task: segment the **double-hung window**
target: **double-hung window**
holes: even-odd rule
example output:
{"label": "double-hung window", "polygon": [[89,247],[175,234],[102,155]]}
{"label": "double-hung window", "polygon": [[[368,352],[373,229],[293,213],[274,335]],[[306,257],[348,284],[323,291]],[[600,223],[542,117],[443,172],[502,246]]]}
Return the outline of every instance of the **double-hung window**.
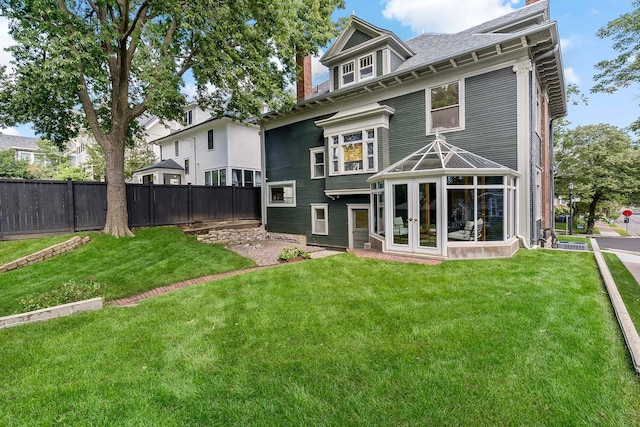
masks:
{"label": "double-hung window", "polygon": [[345,64],[342,64],[341,68],[342,72],[342,86],[343,86],[354,83],[355,81],[355,77],[354,62],[352,61]]}
{"label": "double-hung window", "polygon": [[366,129],[330,137],[331,175],[365,173],[377,172],[377,153],[375,141],[375,129]]}
{"label": "double-hung window", "polygon": [[371,54],[366,56],[359,59],[359,80],[364,80],[370,78],[374,76],[373,67],[373,55]]}
{"label": "double-hung window", "polygon": [[446,130],[463,128],[464,121],[462,104],[463,96],[463,90],[462,81],[458,81],[430,88],[427,96],[430,107],[429,116],[429,125],[430,133],[434,133],[437,130]]}
{"label": "double-hung window", "polygon": [[324,178],[325,176],[324,147],[319,147],[317,148],[311,148],[310,151],[311,178],[313,179]]}

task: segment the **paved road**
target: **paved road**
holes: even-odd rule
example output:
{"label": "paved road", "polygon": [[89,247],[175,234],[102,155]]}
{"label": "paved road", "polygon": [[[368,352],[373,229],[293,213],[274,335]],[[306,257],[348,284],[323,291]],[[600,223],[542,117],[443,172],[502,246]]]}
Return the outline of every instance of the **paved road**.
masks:
{"label": "paved road", "polygon": [[607,249],[620,250],[640,253],[640,237],[597,237],[596,240],[601,249]]}

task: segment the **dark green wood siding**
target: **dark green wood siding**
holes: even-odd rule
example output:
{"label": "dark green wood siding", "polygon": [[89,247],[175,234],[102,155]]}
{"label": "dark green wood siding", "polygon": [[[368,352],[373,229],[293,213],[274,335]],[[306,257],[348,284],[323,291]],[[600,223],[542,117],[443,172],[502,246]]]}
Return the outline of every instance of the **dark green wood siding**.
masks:
{"label": "dark green wood siding", "polygon": [[[510,67],[469,78],[465,82],[465,130],[445,133],[447,142],[516,170],[517,169],[516,76]],[[417,150],[433,140],[433,135],[426,136],[426,95],[424,90],[379,102],[397,109],[391,117],[389,134],[390,146],[390,164],[397,162],[412,152]]]}
{"label": "dark green wood siding", "polygon": [[364,33],[359,30],[356,30],[352,35],[345,45],[343,49],[343,51],[360,44],[368,41],[372,39],[372,37]]}
{"label": "dark green wood siding", "polygon": [[[296,180],[296,207],[267,207],[267,231],[306,235],[309,243],[326,246],[348,247],[348,223],[346,203],[369,203],[368,196],[341,197],[333,201],[324,195],[325,179],[310,179],[310,148],[325,146],[325,140],[322,129],[316,126],[314,122],[327,117],[326,115],[265,132],[265,154],[267,182]],[[323,236],[311,234],[311,203],[328,203],[329,235]],[[328,158],[325,150],[325,164],[328,168]]]}
{"label": "dark green wood siding", "polygon": [[378,50],[377,52],[376,50],[376,76],[380,76],[383,75],[383,52],[382,50]]}

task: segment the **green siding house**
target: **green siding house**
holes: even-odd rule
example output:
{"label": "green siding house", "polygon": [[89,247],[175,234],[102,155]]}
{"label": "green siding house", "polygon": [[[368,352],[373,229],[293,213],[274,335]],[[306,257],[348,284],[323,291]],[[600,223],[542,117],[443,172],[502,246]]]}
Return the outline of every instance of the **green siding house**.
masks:
{"label": "green siding house", "polygon": [[454,34],[424,34],[402,42],[394,34],[354,16],[320,61],[330,70],[330,78],[313,93],[309,82],[299,81],[298,102],[291,111],[266,113],[261,123],[264,178],[263,221],[268,231],[305,235],[308,244],[345,248],[370,248],[379,251],[445,258],[485,258],[511,256],[522,245],[535,245],[542,230],[552,225],[553,176],[552,121],[566,114],[566,99],[557,24],[550,20],[548,1],[528,1],[528,5],[507,15]]}

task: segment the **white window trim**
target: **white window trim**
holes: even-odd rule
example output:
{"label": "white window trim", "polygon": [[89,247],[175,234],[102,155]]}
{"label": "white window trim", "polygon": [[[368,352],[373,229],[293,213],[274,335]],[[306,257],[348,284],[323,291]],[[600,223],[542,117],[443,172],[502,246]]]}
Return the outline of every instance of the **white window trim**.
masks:
{"label": "white window trim", "polygon": [[[326,174],[326,162],[325,147],[316,147],[314,148],[310,148],[310,175],[311,179],[320,179],[325,178]],[[323,170],[322,175],[318,176],[315,175],[315,168],[318,164],[315,163],[315,154],[322,153],[323,155]]]}
{"label": "white window trim", "polygon": [[[363,81],[374,78],[376,73],[376,64],[375,57],[374,53],[369,53],[358,58],[357,63],[358,67],[357,68],[358,73],[357,74],[357,82]],[[361,60],[367,57],[371,57],[371,65],[372,71],[370,76],[362,78],[361,72],[362,74]]]}
{"label": "white window trim", "polygon": [[[296,207],[296,180],[290,180],[288,181],[283,181],[271,182],[267,183],[267,207]],[[291,186],[293,191],[292,203],[275,203],[271,202],[271,187],[283,187],[285,186]]]}
{"label": "white window trim", "polygon": [[[356,67],[355,60],[351,60],[343,63],[339,65],[340,77],[339,81],[340,85],[340,87],[344,87],[352,85],[357,83],[357,72],[356,74],[357,69]],[[345,74],[353,74],[353,81],[349,83],[344,83],[344,77],[345,75],[344,70],[344,66],[349,64],[352,64],[352,71]]]}
{"label": "white window trim", "polygon": [[[331,135],[328,138],[329,155],[325,159],[325,164],[329,163],[329,175],[332,176],[376,173],[378,170],[378,146],[377,142],[378,138],[378,133],[377,128],[373,127],[366,127]],[[359,142],[363,145],[362,149],[363,155],[363,168],[358,170],[346,171],[344,169],[344,154],[343,147],[350,144],[349,143],[345,143],[342,136],[359,132],[363,132],[363,139]],[[333,171],[333,138],[338,136],[338,171]],[[373,142],[373,168],[370,169],[366,168],[368,155],[367,156],[366,144],[369,142]],[[374,131],[374,136],[372,140],[366,137],[367,132],[372,130]]]}
{"label": "white window trim", "polygon": [[460,78],[462,79],[449,81],[427,87],[425,92],[426,100],[426,135],[434,135],[437,130],[431,130],[432,126],[431,113],[432,113],[431,106],[431,89],[454,83],[458,83],[459,97],[458,103],[459,113],[459,126],[454,128],[439,128],[437,133],[445,133],[455,131],[460,131],[465,129],[465,119],[466,115],[465,108],[465,78]]}
{"label": "white window trim", "polygon": [[[328,204],[324,203],[325,204],[310,204],[311,210],[311,216],[312,234],[319,235],[329,235],[328,228],[329,223],[328,214]],[[317,232],[315,224],[316,224],[315,215],[315,210],[320,209],[324,210],[324,214],[325,232]]]}
{"label": "white window trim", "polygon": [[[341,88],[357,84],[363,81],[375,78],[376,74],[377,65],[375,52],[369,52],[354,59],[351,59],[344,62],[339,65],[339,75],[340,73],[339,84],[340,88]],[[367,57],[371,57],[371,63],[372,71],[371,76],[366,77],[362,78],[361,75],[362,69],[360,66],[360,61]],[[353,68],[353,71],[347,74],[353,73],[353,81],[349,83],[344,83],[344,78],[345,74],[343,69],[344,65],[352,64]]]}

